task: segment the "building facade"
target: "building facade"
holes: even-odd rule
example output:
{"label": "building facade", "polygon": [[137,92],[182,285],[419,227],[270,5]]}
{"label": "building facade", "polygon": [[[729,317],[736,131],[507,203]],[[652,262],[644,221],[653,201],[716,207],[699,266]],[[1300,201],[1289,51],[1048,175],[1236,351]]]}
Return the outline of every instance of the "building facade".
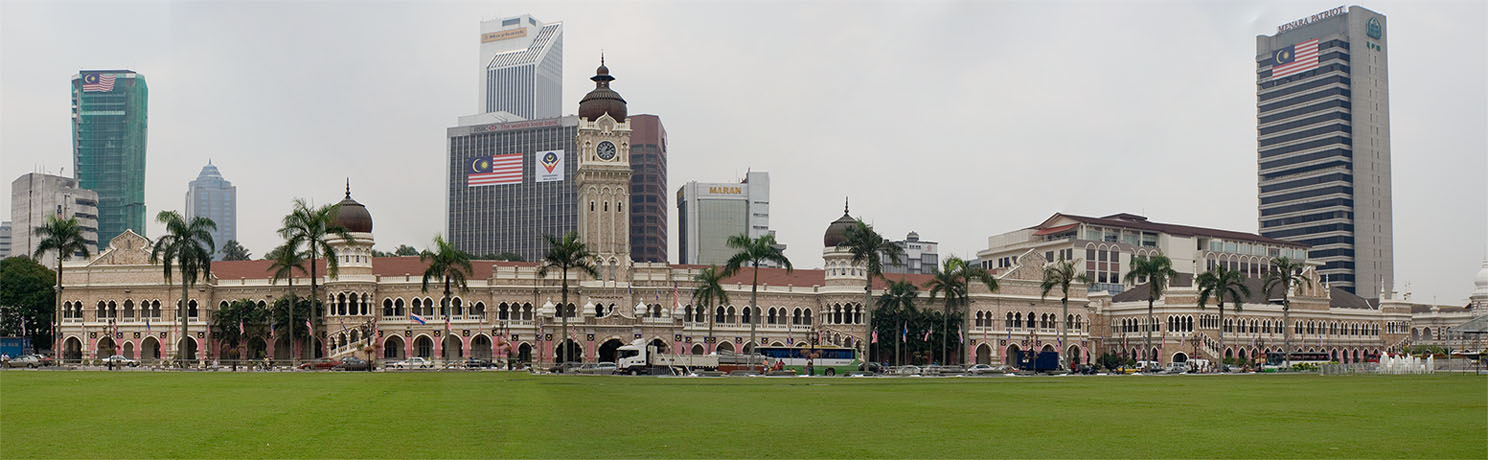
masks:
{"label": "building facade", "polygon": [[8,221],[0,222],[0,258],[8,257],[11,255],[12,233],[12,222]]}
{"label": "building facade", "polygon": [[216,229],[211,233],[216,249],[213,255],[213,260],[221,260],[223,256],[222,249],[228,241],[237,240],[236,227],[236,187],[224,178],[216,167],[209,162],[202,170],[197,178],[190,182],[186,194],[186,218],[203,217],[211,219],[216,225]]}
{"label": "building facade", "polygon": [[1393,225],[1391,181],[1387,23],[1383,15],[1358,6],[1334,9],[1278,27],[1277,34],[1257,36],[1256,64],[1259,180],[1259,229],[1262,236],[1310,245],[1313,259],[1323,264],[1320,272],[1333,285],[1367,296],[1390,290],[1393,282]]}
{"label": "building facade", "polygon": [[930,241],[921,240],[918,233],[911,231],[904,240],[896,241],[904,250],[904,254],[901,258],[900,263],[896,264],[887,257],[882,258],[882,270],[886,273],[899,273],[932,274],[940,264],[938,253],[938,243]]}
{"label": "building facade", "polygon": [[1240,232],[1150,221],[1145,217],[1126,213],[1096,217],[1057,213],[1036,226],[988,237],[988,249],[978,251],[978,261],[988,270],[1001,270],[1013,265],[1023,252],[1033,250],[1042,255],[1047,263],[1062,260],[1075,261],[1092,283],[1091,290],[1118,293],[1128,289],[1122,278],[1129,268],[1133,256],[1163,255],[1172,260],[1173,269],[1181,274],[1196,275],[1219,265],[1242,272],[1252,278],[1263,277],[1272,258],[1285,257],[1295,260],[1310,260],[1306,245]]}
{"label": "building facade", "polygon": [[[40,238],[31,230],[46,225],[47,217],[56,216],[61,219],[76,218],[83,230],[83,237],[90,247],[97,247],[99,235],[99,193],[81,188],[77,179],[39,173],[27,173],[14,180],[11,185],[11,208],[10,213],[12,233],[10,253],[16,255],[32,255],[40,243]],[[47,266],[54,267],[56,255],[50,251],[37,261]],[[97,254],[96,250],[90,250],[91,254]]]}
{"label": "building facade", "polygon": [[556,118],[562,116],[562,81],[563,23],[544,23],[526,14],[519,16],[481,22],[479,96],[478,113],[505,112],[527,120]]}
{"label": "building facade", "polygon": [[668,232],[667,141],[665,128],[658,116],[641,114],[629,116],[632,125],[631,144],[631,163],[632,167],[630,216],[632,259],[637,262],[668,262]]}
{"label": "building facade", "polygon": [[[578,191],[574,182],[577,172],[577,159],[574,144],[579,118],[570,117],[459,126],[448,129],[447,223],[446,234],[450,242],[462,250],[477,256],[513,253],[528,261],[539,260],[545,253],[548,245],[543,235],[561,236],[578,228]],[[491,162],[497,159],[511,159],[504,164],[505,177]]]}
{"label": "building facade", "polygon": [[752,238],[774,233],[769,227],[769,173],[762,171],[750,171],[741,183],[706,183],[691,181],[677,190],[677,204],[679,215],[679,261],[684,264],[719,265],[725,264],[735,251],[727,245],[727,238],[746,233]]}
{"label": "building facade", "polygon": [[145,235],[146,213],[144,190],[146,164],[148,108],[148,89],[144,76],[128,70],[85,70],[72,77],[72,124],[74,171],[82,189],[97,191],[98,240],[101,245],[126,230],[133,230],[141,235]]}

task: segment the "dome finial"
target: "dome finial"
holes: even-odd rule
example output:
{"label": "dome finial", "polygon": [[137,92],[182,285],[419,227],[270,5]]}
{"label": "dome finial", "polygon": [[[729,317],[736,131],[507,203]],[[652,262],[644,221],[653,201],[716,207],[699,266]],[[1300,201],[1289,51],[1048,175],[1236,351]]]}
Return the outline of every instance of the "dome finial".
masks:
{"label": "dome finial", "polygon": [[349,176],[346,180],[346,187],[345,198],[350,199],[350,195]]}
{"label": "dome finial", "polygon": [[848,205],[849,201],[848,197],[844,197],[844,213],[845,215],[849,214],[849,207]]}

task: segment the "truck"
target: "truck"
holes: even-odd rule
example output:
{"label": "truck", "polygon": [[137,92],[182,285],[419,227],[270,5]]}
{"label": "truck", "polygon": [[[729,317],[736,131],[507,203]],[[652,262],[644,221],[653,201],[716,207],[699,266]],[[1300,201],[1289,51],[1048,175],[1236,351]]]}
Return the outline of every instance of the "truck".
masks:
{"label": "truck", "polygon": [[617,373],[636,375],[674,375],[699,370],[711,371],[719,369],[719,357],[715,355],[673,355],[659,353],[655,346],[649,345],[642,339],[635,339],[631,344],[622,346],[617,349]]}
{"label": "truck", "polygon": [[31,339],[28,337],[0,337],[0,354],[6,355],[10,357],[17,357],[28,354],[33,353]]}
{"label": "truck", "polygon": [[1059,369],[1059,356],[1057,352],[1040,352],[1024,351],[1020,361],[1020,369],[1037,372],[1053,371]]}

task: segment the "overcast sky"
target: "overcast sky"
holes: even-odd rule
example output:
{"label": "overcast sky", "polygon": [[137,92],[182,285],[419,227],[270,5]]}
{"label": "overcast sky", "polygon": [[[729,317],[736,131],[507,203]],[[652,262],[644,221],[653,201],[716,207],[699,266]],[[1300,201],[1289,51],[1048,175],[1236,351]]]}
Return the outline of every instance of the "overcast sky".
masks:
{"label": "overcast sky", "polygon": [[[210,158],[238,188],[239,237],[257,258],[278,242],[273,231],[295,196],[333,203],[350,176],[354,196],[373,213],[379,250],[403,243],[424,247],[443,227],[445,129],[476,109],[479,21],[525,13],[566,24],[564,106],[573,113],[603,50],[632,113],[659,114],[670,135],[669,190],[689,181],[736,181],[750,168],[772,173],[772,225],[798,266],[820,266],[821,234],[851,196],[852,211],[895,239],[912,230],[941,245],[941,256],[973,257],[991,235],[1034,225],[1056,211],[1099,216],[1129,211],[1158,221],[1257,232],[1254,36],[1274,33],[1278,25],[1340,5],[1335,1],[1213,2],[530,2],[251,2],[0,2],[0,176],[6,183],[31,170],[71,171],[69,78],[80,69],[130,68],[146,76],[150,90],[146,197],[152,237],[162,231],[152,218],[159,209],[183,210],[186,185]],[[1411,283],[1417,300],[1464,303],[1488,242],[1488,78],[1488,11],[1483,2],[1378,2],[1363,5],[1389,16],[1396,282]],[[672,202],[670,256],[676,261],[676,212]]]}

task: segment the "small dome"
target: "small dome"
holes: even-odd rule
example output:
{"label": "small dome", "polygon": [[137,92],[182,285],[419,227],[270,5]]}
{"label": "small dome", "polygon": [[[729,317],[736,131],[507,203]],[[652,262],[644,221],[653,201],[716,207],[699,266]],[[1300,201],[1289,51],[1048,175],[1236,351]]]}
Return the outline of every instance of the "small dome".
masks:
{"label": "small dome", "polygon": [[857,224],[857,219],[850,217],[846,203],[844,209],[844,215],[831,223],[824,234],[824,247],[834,247],[844,243],[847,239],[847,230]]}
{"label": "small dome", "polygon": [[603,63],[603,58],[601,65],[597,68],[596,73],[591,79],[596,85],[595,89],[584,96],[580,102],[578,115],[582,118],[593,122],[607,113],[618,122],[626,121],[627,109],[626,101],[616,92],[610,89],[609,85],[615,78],[609,74],[609,69]]}
{"label": "small dome", "polygon": [[373,222],[369,212],[364,206],[351,198],[348,184],[345,198],[337,204],[338,206],[332,221],[336,225],[346,228],[349,232],[360,233],[372,233]]}
{"label": "small dome", "polygon": [[1484,260],[1482,267],[1475,277],[1475,285],[1474,296],[1488,296],[1488,260]]}

